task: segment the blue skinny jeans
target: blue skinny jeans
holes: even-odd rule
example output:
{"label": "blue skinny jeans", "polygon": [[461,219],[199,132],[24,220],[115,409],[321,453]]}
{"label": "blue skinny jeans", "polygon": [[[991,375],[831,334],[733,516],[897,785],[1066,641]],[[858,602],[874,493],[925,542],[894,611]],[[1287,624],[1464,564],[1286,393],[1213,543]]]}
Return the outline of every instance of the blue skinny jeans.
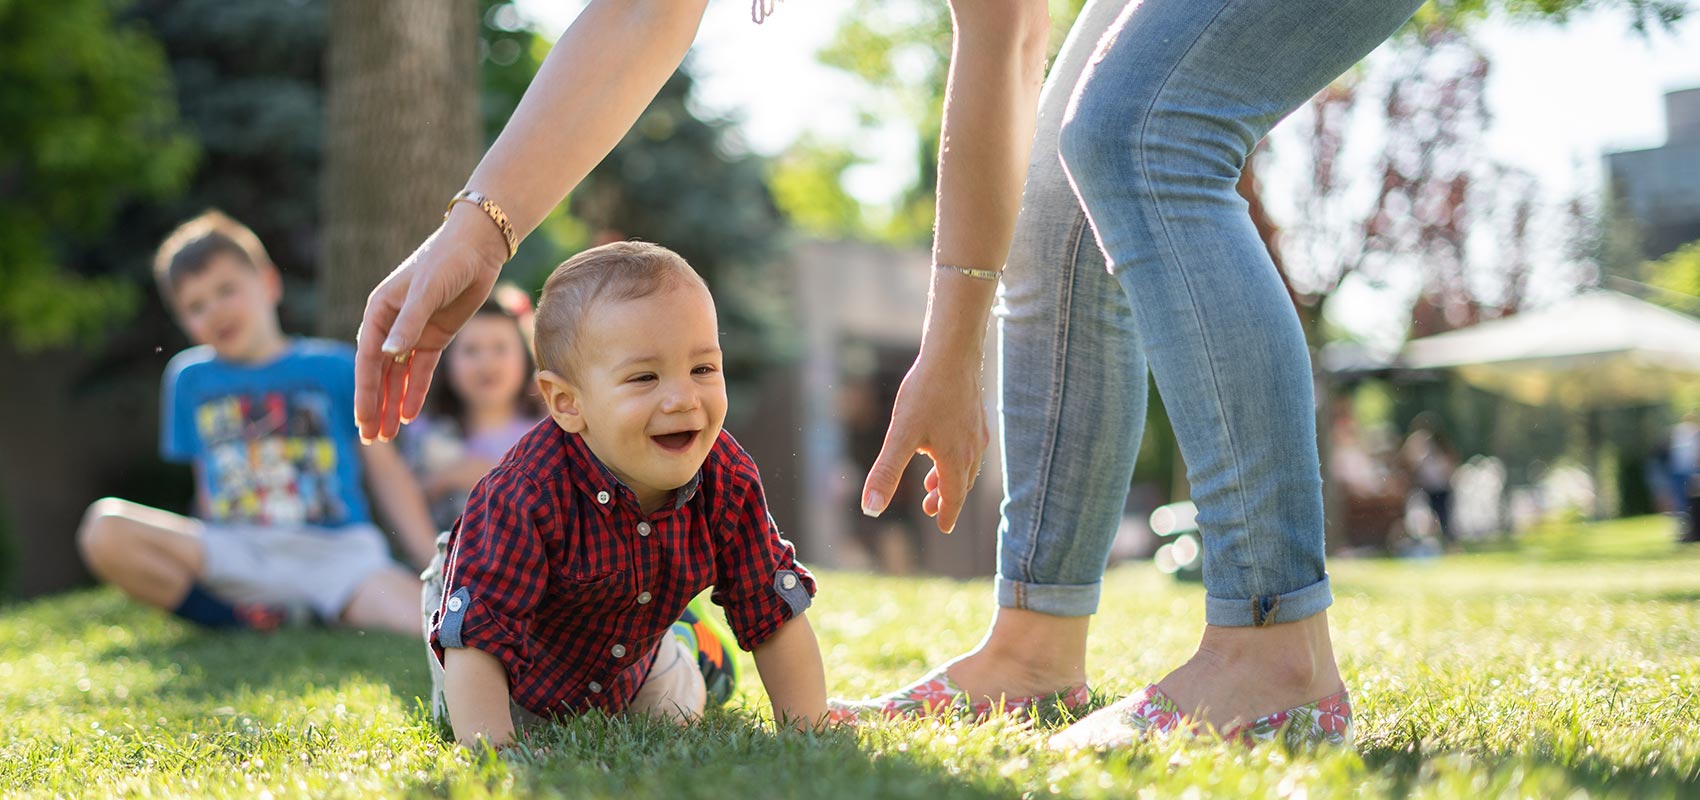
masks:
{"label": "blue skinny jeans", "polygon": [[1294,308],[1235,187],[1248,154],[1271,127],[1373,49],[1411,16],[1421,0],[1091,0],[1078,19],[1043,89],[1039,125],[999,309],[1001,444],[1006,490],[999,536],[998,603],[1057,616],[1094,614],[1110,547],[1125,503],[1146,415],[1147,371],[1156,379],[1187,466],[1203,544],[1206,622],[1223,627],[1292,622],[1321,612],[1333,602],[1324,563],[1323,509],[1310,358]]}

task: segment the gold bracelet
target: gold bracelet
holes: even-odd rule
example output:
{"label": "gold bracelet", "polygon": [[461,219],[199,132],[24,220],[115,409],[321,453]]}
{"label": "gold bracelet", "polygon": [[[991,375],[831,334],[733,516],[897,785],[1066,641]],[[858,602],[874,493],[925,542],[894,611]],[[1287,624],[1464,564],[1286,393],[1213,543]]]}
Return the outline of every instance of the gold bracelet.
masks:
{"label": "gold bracelet", "polygon": [[445,221],[457,202],[466,201],[472,203],[482,210],[495,224],[504,238],[508,251],[508,259],[512,259],[517,251],[518,243],[517,236],[504,211],[492,200],[481,192],[463,189],[450,200],[444,214]]}
{"label": "gold bracelet", "polygon": [[954,271],[971,278],[996,282],[1001,278],[1001,270],[993,270],[972,268],[943,264],[934,264],[935,269],[944,269]]}

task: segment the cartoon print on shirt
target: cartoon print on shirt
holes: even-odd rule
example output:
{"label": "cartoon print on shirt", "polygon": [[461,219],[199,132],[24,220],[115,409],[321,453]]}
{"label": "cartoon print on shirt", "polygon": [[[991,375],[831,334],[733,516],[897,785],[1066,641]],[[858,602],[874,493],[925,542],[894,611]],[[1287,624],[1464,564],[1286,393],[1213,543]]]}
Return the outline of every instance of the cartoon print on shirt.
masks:
{"label": "cartoon print on shirt", "polygon": [[329,398],[323,392],[302,390],[293,393],[269,392],[262,395],[225,395],[205,401],[195,410],[196,425],[207,452],[205,483],[208,511],[213,518],[267,525],[336,523],[348,515],[338,485],[336,448],[331,435]]}

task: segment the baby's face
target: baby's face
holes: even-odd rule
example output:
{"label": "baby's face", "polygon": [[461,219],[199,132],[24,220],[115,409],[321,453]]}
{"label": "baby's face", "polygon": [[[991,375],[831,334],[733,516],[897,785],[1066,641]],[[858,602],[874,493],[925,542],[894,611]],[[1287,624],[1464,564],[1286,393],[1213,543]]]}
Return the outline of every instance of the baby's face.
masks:
{"label": "baby's face", "polygon": [[574,379],[579,396],[580,433],[594,454],[634,492],[645,509],[656,507],[671,491],[690,481],[701,467],[722,428],[727,406],[715,307],[707,289],[697,284],[680,284],[639,299],[606,303],[592,310],[581,325]]}

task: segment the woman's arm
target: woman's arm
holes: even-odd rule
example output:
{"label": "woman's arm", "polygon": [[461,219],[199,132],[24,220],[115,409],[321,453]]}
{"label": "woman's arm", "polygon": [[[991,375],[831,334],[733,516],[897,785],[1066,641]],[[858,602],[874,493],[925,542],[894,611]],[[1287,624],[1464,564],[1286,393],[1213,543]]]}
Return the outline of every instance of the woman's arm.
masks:
{"label": "woman's arm", "polygon": [[[465,184],[497,202],[520,238],[532,231],[578,182],[614,147],[681,62],[696,35],[707,0],[592,0],[552,49],[506,127]],[[402,421],[417,416],[442,349],[487,296],[508,254],[506,241],[491,220],[470,203],[457,203],[442,226],[370,294],[358,338],[354,416],[365,440],[386,440],[394,436]]]}
{"label": "woman's arm", "polygon": [[[934,263],[979,270],[1001,270],[1009,252],[1035,127],[1050,20],[1046,0],[953,0],[954,43],[946,94],[939,161]],[[981,398],[980,375],[986,324],[996,291],[996,282],[971,277],[955,271],[934,269],[920,354],[899,389],[891,427],[863,490],[863,511],[874,516],[883,512],[914,452],[925,452],[934,462],[923,509],[937,515],[940,531],[951,532],[978,473],[980,458],[990,439]]]}
{"label": "woman's arm", "polygon": [[753,650],[757,669],[772,704],[776,724],[782,729],[788,726],[801,730],[809,730],[820,724],[826,713],[824,670],[818,644],[806,616],[799,612]]}

